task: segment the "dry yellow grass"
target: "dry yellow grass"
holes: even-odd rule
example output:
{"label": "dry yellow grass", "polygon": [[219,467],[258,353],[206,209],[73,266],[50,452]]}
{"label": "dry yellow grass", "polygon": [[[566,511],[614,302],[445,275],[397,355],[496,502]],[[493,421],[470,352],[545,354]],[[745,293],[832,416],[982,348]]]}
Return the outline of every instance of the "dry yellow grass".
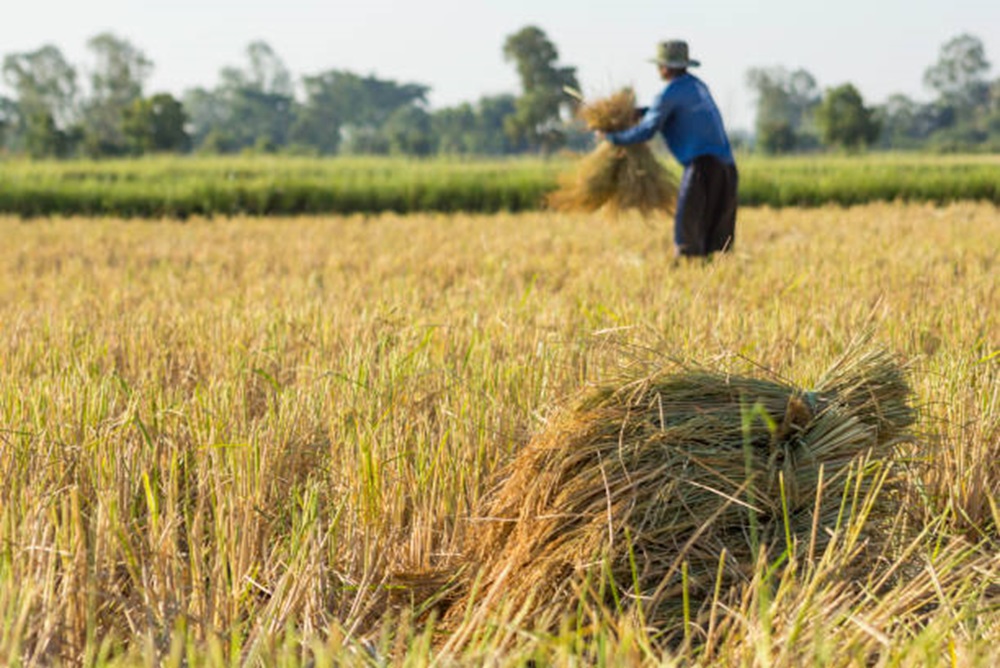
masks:
{"label": "dry yellow grass", "polygon": [[[996,665],[1000,626],[996,605],[997,480],[989,466],[998,459],[1000,221],[995,207],[961,204],[942,208],[894,205],[807,210],[740,210],[740,250],[710,263],[670,261],[668,220],[659,235],[628,217],[597,225],[588,217],[549,214],[156,222],[0,219],[0,549],[0,663],[143,662],[222,666],[231,657],[292,665],[311,657],[357,662],[362,635],[381,653],[408,653],[412,666],[427,663],[447,647],[415,625],[382,617],[390,574],[433,569],[453,558],[463,543],[463,522],[485,492],[490,475],[544,425],[549,408],[585,384],[617,376],[619,363],[668,356],[735,372],[770,373],[808,387],[862,329],[912,364],[922,448],[907,464],[908,500],[877,563],[878,597],[839,584],[840,555],[824,553],[813,567],[777,576],[759,568],[734,609],[720,610],[682,646],[658,647],[656,633],[638,621],[595,609],[583,616],[594,625],[535,636],[520,633],[530,620],[499,624],[459,656],[473,662],[505,647],[499,662],[670,661],[671,651],[706,665],[896,664]],[[864,535],[857,526],[836,543],[846,553],[861,554]],[[393,590],[395,611],[405,612],[406,588]],[[935,591],[933,608],[906,607]]]}

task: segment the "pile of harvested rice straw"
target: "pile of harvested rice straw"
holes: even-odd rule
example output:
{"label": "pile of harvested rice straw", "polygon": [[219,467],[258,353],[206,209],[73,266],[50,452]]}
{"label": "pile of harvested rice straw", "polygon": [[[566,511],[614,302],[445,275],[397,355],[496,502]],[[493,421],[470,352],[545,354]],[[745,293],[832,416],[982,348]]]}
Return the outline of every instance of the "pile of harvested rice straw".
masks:
{"label": "pile of harvested rice straw", "polygon": [[770,380],[686,368],[592,389],[555,417],[504,470],[469,527],[465,558],[468,580],[447,616],[467,619],[503,608],[534,624],[554,625],[588,605],[611,610],[641,606],[643,619],[668,633],[682,625],[682,598],[686,598],[695,619],[710,606],[713,589],[721,585],[728,590],[747,581],[761,550],[780,554],[789,538],[803,554],[806,544],[819,555],[829,540],[827,532],[837,521],[846,482],[850,477],[858,494],[866,494],[867,478],[855,475],[860,457],[870,462],[889,460],[899,443],[909,440],[914,414],[904,373],[892,356],[881,350],[854,350],[835,363],[811,392]]}
{"label": "pile of harvested rice straw", "polygon": [[[563,175],[559,188],[548,196],[547,203],[552,209],[568,212],[593,212],[601,209],[613,213],[633,208],[645,215],[657,212],[671,212],[675,205],[678,186],[675,178],[657,159],[647,143],[617,146],[603,140],[594,151],[582,159],[574,172]],[[624,89],[614,95],[580,105],[578,113],[589,129],[610,132],[625,129],[635,124],[635,97],[632,89]]]}

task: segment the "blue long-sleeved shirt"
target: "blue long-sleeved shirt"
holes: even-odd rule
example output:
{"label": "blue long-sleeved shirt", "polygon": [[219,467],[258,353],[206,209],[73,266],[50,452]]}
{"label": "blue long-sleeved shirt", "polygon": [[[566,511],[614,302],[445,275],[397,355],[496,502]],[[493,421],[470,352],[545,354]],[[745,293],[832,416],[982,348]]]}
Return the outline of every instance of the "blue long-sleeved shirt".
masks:
{"label": "blue long-sleeved shirt", "polygon": [[659,130],[671,152],[682,165],[687,166],[696,158],[703,155],[712,155],[729,164],[735,163],[729,141],[718,109],[707,87],[700,79],[688,72],[668,82],[636,126],[622,131],[607,133],[607,139],[617,145],[638,143],[650,140]]}

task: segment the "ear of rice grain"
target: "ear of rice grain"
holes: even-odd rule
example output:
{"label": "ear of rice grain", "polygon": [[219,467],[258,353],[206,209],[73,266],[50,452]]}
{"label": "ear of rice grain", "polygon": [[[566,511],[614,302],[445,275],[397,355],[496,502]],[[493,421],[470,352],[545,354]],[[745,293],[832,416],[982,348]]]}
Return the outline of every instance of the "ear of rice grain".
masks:
{"label": "ear of rice grain", "polygon": [[578,110],[578,115],[585,123],[589,129],[610,132],[623,130],[632,126],[635,122],[636,98],[631,88],[625,88],[609,96],[583,103]]}
{"label": "ear of rice grain", "polygon": [[[574,171],[561,176],[558,189],[548,196],[547,203],[552,209],[568,212],[591,212],[602,209],[612,213],[633,209],[647,215],[657,212],[671,212],[676,202],[677,188],[676,179],[656,158],[647,143],[619,147],[603,140],[592,153],[582,159]],[[589,129],[610,132],[626,129],[635,123],[635,97],[632,89],[624,89],[611,96],[581,104],[578,114]]]}

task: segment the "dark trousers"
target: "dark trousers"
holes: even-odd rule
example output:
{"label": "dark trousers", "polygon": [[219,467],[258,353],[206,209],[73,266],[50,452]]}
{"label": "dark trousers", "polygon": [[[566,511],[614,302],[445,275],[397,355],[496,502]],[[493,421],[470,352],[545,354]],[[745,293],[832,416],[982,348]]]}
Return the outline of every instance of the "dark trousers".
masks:
{"label": "dark trousers", "polygon": [[724,162],[713,156],[705,155],[697,158],[685,168],[679,190],[675,220],[675,242],[678,254],[688,256],[706,256],[715,252],[732,250],[735,237],[735,222],[737,206],[737,193],[738,173],[735,165]]}

